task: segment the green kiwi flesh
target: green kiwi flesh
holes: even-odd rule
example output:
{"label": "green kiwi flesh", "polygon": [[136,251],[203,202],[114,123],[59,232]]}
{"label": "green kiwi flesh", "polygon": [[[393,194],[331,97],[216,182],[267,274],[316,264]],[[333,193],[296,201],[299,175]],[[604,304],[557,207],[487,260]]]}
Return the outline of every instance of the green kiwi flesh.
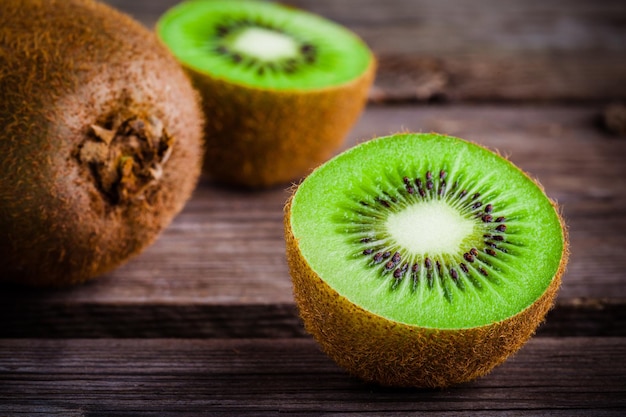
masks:
{"label": "green kiwi flesh", "polygon": [[203,99],[203,106],[207,121],[205,129],[206,147],[204,171],[218,182],[254,188],[271,187],[304,176],[320,163],[329,158],[340,145],[364,107],[369,89],[374,77],[375,61],[370,49],[355,35],[339,25],[307,12],[272,3],[248,1],[183,2],[166,12],[157,24],[157,34],[186,68]]}
{"label": "green kiwi flesh", "polygon": [[7,0],[0,3],[0,176],[0,280],[36,286],[63,285],[85,281],[118,266],[150,244],[183,206],[193,190],[200,172],[202,153],[202,116],[198,96],[180,65],[152,33],[129,17],[105,5],[89,0]]}
{"label": "green kiwi flesh", "polygon": [[158,26],[158,34],[184,64],[200,72],[208,72],[214,77],[251,87],[280,90],[301,90],[326,88],[350,82],[366,71],[371,61],[371,53],[365,44],[351,32],[336,24],[313,14],[271,3],[250,1],[214,1],[184,2],[170,9],[160,20]]}
{"label": "green kiwi flesh", "polygon": [[567,235],[556,206],[544,193],[540,186],[507,160],[483,147],[455,138],[433,134],[399,134],[366,142],[349,150],[322,165],[300,184],[286,208],[285,221],[287,251],[296,299],[306,326],[332,358],[356,375],[388,385],[444,386],[472,379],[489,371],[517,349],[532,335],[554,300],[567,259]]}

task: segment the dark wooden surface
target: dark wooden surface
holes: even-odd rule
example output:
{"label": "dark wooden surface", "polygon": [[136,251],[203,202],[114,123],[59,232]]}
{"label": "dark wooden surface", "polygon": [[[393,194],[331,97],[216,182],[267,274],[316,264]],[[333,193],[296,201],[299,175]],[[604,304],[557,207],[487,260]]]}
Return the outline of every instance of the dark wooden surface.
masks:
{"label": "dark wooden surface", "polygon": [[[298,0],[289,3],[322,14],[355,30],[372,46],[380,60],[380,71],[367,109],[347,139],[345,146],[400,130],[431,131],[460,136],[498,150],[541,181],[549,195],[560,202],[570,230],[572,257],[555,307],[535,337],[516,355],[485,378],[443,390],[390,389],[365,384],[345,374],[323,355],[302,328],[293,302],[282,237],[282,207],[288,195],[287,186],[259,193],[217,187],[204,178],[183,212],[151,247],[119,269],[92,282],[74,288],[40,291],[0,287],[0,415],[116,416],[241,415],[416,415],[427,411],[438,416],[495,415],[626,416],[626,139],[604,129],[600,118],[608,105],[626,101],[626,6],[623,1],[452,1],[424,0],[366,1]],[[161,13],[175,2],[166,0],[108,1],[151,27]]]}

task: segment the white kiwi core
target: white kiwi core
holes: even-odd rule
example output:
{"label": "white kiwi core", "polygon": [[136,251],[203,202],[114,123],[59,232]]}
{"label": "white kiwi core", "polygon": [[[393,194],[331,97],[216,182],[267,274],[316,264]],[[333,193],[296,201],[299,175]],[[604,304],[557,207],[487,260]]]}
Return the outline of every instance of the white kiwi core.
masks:
{"label": "white kiwi core", "polygon": [[461,215],[458,211],[442,201],[437,200],[410,205],[395,213],[391,213],[387,219],[386,224],[387,231],[399,245],[408,251],[416,255],[435,254],[452,254],[462,252],[462,242],[473,235],[475,222]]}
{"label": "white kiwi core", "polygon": [[242,30],[232,44],[232,49],[238,52],[263,61],[271,61],[298,56],[298,44],[292,37],[276,31],[257,27],[252,27]]}

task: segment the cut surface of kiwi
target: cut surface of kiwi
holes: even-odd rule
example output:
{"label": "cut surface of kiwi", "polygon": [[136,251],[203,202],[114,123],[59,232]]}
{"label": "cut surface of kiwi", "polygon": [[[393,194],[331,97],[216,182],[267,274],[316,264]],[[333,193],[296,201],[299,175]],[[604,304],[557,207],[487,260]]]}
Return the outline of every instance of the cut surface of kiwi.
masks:
{"label": "cut surface of kiwi", "polygon": [[200,72],[207,72],[215,77],[250,86],[271,89],[294,89],[301,90],[330,87],[352,81],[366,71],[371,61],[371,53],[365,44],[353,34],[342,27],[316,15],[270,3],[243,1],[204,1],[200,2],[184,2],[168,11],[159,22],[158,31],[163,40],[183,63]]}
{"label": "cut surface of kiwi", "polygon": [[[347,151],[318,168],[300,184],[287,207],[285,221],[288,255],[297,300],[306,326],[338,360],[352,370],[351,363],[375,361],[376,353],[394,337],[380,335],[380,327],[397,328],[419,341],[407,351],[393,358],[391,346],[383,357],[391,362],[375,369],[390,366],[399,375],[413,372],[412,377],[372,376],[366,372],[364,377],[393,385],[440,386],[473,378],[494,366],[515,350],[534,332],[554,298],[567,257],[566,235],[556,206],[536,183],[507,160],[480,146],[455,138],[433,134],[399,134],[366,142]],[[411,354],[434,358],[430,363],[440,375],[432,377],[433,368],[424,365],[423,371],[398,371],[393,361],[410,361]],[[360,317],[358,331],[344,328],[353,318],[335,323],[339,328],[323,327],[340,315]],[[481,371],[454,364],[460,361],[480,363]],[[474,348],[473,358],[463,357],[463,342]],[[365,339],[350,332],[365,332]],[[441,352],[430,351],[431,346],[440,348]]]}
{"label": "cut surface of kiwi", "polygon": [[202,115],[198,95],[178,62],[150,31],[129,17],[103,4],[89,0],[7,0],[0,3],[0,173],[0,280],[36,286],[57,286],[82,282],[115,268],[148,246],[181,209],[193,190],[200,173],[202,157]]}
{"label": "cut surface of kiwi", "polygon": [[375,72],[375,60],[367,45],[350,31],[337,24],[307,12],[273,3],[254,1],[214,1],[186,1],[167,11],[157,23],[157,34],[189,72],[196,88],[201,92],[207,121],[205,130],[206,148],[204,171],[218,182],[256,188],[267,187],[282,184],[307,174],[313,168],[330,157],[341,143],[363,108]]}

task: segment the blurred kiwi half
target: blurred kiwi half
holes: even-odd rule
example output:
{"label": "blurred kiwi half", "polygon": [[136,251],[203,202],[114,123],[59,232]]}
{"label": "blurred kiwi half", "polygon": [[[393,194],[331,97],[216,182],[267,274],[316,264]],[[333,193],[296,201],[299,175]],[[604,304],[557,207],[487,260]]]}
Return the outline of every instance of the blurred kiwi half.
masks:
{"label": "blurred kiwi half", "polygon": [[277,4],[257,1],[231,1],[209,0],[184,2],[167,11],[157,23],[157,34],[191,74],[195,86],[201,93],[207,122],[205,130],[206,148],[204,171],[218,182],[254,188],[268,187],[288,182],[306,175],[313,168],[330,157],[341,144],[363,109],[375,70],[375,60],[369,48],[355,35],[343,27],[313,14]]}

